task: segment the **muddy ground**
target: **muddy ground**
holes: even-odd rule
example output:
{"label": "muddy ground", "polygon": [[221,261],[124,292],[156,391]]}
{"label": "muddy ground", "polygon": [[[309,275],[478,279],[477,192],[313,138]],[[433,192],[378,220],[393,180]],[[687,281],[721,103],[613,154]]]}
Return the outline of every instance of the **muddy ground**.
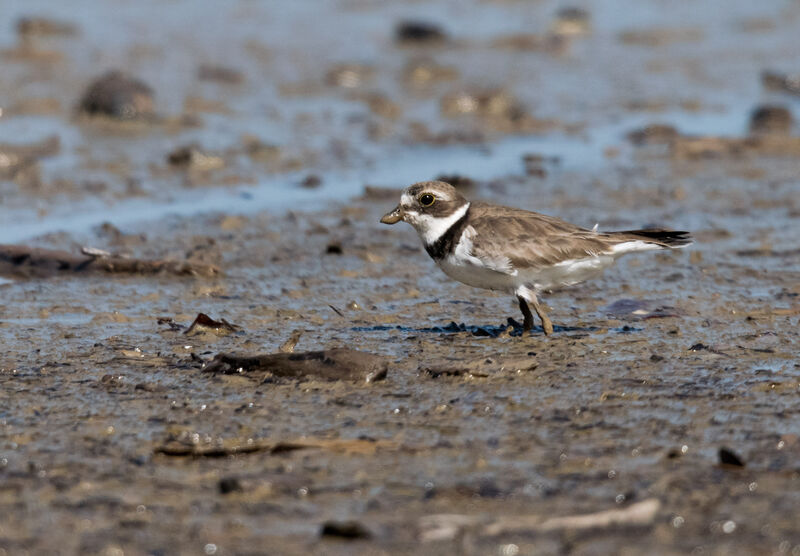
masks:
{"label": "muddy ground", "polygon": [[[312,13],[300,4],[230,3],[222,10],[83,1],[73,4],[12,2],[0,29],[0,243],[66,251],[87,265],[0,256],[0,554],[665,554],[800,554],[800,364],[797,356],[800,307],[800,152],[797,123],[798,7],[724,1],[679,7],[653,2],[605,2],[559,16],[559,2],[395,3],[333,2]],[[444,175],[467,195],[545,212],[591,228],[622,229],[659,225],[691,230],[698,242],[688,250],[624,258],[602,278],[545,297],[556,334],[521,333],[515,300],[450,282],[430,261],[410,227],[377,224],[407,183]],[[210,372],[208,364],[218,353],[272,354],[294,338],[295,353],[348,347],[383,357],[388,371],[382,380],[331,374],[324,365],[300,378],[259,371]],[[86,87],[110,69],[123,70],[146,86],[132,105],[113,101],[107,115],[87,114]],[[170,263],[160,272],[109,272],[105,255]],[[200,312],[228,325],[188,328]]]}

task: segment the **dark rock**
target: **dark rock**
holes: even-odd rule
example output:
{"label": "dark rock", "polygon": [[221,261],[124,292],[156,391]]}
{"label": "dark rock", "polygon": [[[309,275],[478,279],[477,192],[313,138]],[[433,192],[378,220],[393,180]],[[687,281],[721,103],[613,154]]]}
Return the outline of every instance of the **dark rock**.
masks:
{"label": "dark rock", "polygon": [[118,71],[110,71],[91,83],[84,94],[80,102],[80,110],[89,115],[100,115],[120,120],[142,119],[154,116],[154,94],[151,88],[143,82],[125,73]]}
{"label": "dark rock", "polygon": [[303,379],[308,378],[332,381],[347,380],[359,382],[370,382],[385,379],[388,369],[388,362],[384,357],[347,348],[335,348],[327,350],[291,353],[279,353],[250,356],[239,356],[221,353],[205,366],[205,371],[228,374],[241,373],[264,373],[281,378]]}
{"label": "dark rock", "polygon": [[445,41],[446,34],[441,27],[436,24],[419,20],[408,20],[398,23],[395,29],[395,37],[398,42],[403,43],[428,44]]}
{"label": "dark rock", "polygon": [[731,450],[725,447],[721,447],[718,452],[719,460],[720,464],[723,465],[735,467],[745,467],[745,464],[741,457]]}
{"label": "dark rock", "polygon": [[791,130],[793,119],[791,111],[787,108],[783,106],[771,105],[763,105],[754,109],[750,117],[750,133],[771,133],[788,134]]}
{"label": "dark rock", "polygon": [[320,534],[323,537],[336,537],[353,540],[360,539],[371,539],[372,533],[363,525],[357,521],[349,520],[347,521],[331,521],[325,522],[322,526]]}
{"label": "dark rock", "polygon": [[220,493],[224,495],[230,494],[236,492],[243,492],[243,487],[241,483],[238,478],[232,477],[225,477],[220,480],[218,484],[218,488]]}
{"label": "dark rock", "polygon": [[326,250],[325,253],[328,254],[334,254],[339,255],[343,254],[343,249],[340,243],[331,243],[326,246]]}
{"label": "dark rock", "polygon": [[300,183],[302,187],[311,189],[312,188],[316,188],[322,185],[323,180],[318,175],[310,174],[304,178]]}

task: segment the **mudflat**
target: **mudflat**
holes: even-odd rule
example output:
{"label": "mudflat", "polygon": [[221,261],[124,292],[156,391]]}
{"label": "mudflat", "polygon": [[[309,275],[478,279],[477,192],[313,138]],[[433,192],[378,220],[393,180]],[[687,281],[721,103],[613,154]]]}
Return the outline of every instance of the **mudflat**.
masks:
{"label": "mudflat", "polygon": [[[14,2],[0,18],[0,342],[0,554],[407,554],[797,553],[800,549],[800,363],[797,357],[800,304],[800,214],[796,71],[798,7],[719,1],[693,7],[617,1],[583,10],[560,10],[556,2],[391,3],[333,2],[313,10],[301,3],[231,2],[206,11],[181,0],[156,9],[86,1],[67,9],[47,2]],[[551,214],[580,225],[610,230],[662,225],[692,231],[697,243],[687,250],[626,257],[599,279],[544,297],[556,332],[523,334],[512,298],[456,284],[435,268],[410,227],[378,224],[408,183],[437,178],[453,183],[468,196]]]}

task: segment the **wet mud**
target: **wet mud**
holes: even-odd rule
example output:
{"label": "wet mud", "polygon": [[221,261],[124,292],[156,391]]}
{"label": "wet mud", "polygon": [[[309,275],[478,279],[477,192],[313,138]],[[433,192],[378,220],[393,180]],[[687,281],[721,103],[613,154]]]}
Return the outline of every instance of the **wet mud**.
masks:
{"label": "wet mud", "polygon": [[[800,362],[797,356],[800,313],[800,130],[797,126],[798,6],[715,1],[699,6],[615,1],[576,9],[549,2],[406,3],[332,2],[311,11],[303,3],[257,4],[236,1],[207,13],[184,1],[151,8],[82,0],[74,7],[14,0],[0,17],[0,516],[0,554],[609,554],[794,554],[800,551]],[[434,266],[409,226],[382,227],[378,221],[410,182],[437,178],[449,180],[467,196],[535,210],[601,230],[665,227],[691,231],[697,243],[684,251],[628,256],[596,280],[544,296],[555,334],[522,331],[516,299],[453,283]]]}

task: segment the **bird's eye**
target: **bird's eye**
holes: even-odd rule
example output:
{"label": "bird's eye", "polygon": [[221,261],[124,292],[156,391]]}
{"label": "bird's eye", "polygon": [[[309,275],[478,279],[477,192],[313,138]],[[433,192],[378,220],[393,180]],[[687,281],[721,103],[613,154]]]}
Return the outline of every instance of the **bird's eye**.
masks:
{"label": "bird's eye", "polygon": [[432,205],[435,201],[435,199],[434,195],[427,193],[422,195],[419,199],[419,203],[424,207],[428,207]]}

